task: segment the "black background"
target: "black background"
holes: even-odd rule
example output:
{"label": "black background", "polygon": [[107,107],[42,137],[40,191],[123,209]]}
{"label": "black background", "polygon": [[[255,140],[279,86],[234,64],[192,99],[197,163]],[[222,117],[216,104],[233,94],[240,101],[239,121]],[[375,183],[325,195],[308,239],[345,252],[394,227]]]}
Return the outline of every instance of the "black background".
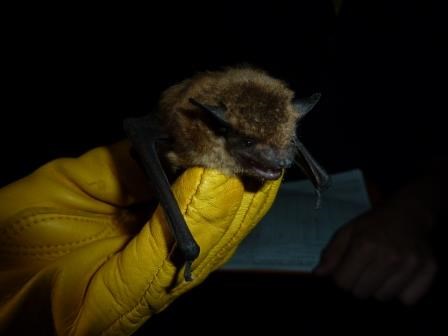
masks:
{"label": "black background", "polygon": [[[335,16],[331,2],[324,0],[281,1],[219,1],[204,4],[188,2],[153,1],[144,8],[127,5],[82,6],[78,5],[22,5],[5,9],[2,45],[2,89],[0,186],[27,174],[48,160],[63,156],[76,156],[95,146],[109,144],[124,137],[121,124],[124,117],[144,115],[153,109],[162,90],[198,71],[245,63],[260,67],[289,83],[299,97],[318,91],[323,92],[323,99],[298,129],[299,136],[322,165],[332,173],[360,166],[372,180],[386,190],[394,189],[421,170],[432,156],[446,153],[443,116],[446,111],[446,44],[445,15],[438,1],[347,1],[339,17]],[[330,283],[294,276],[225,275],[216,273],[207,283],[178,301],[168,311],[153,319],[144,327],[148,330],[191,330],[203,328],[202,315],[215,323],[217,328],[231,331],[237,322],[245,322],[244,330],[264,330],[267,325],[279,331],[294,328],[299,333],[307,326],[311,329],[319,325],[320,331],[344,331],[375,326],[387,332],[386,324],[397,317],[394,329],[409,323],[408,331],[420,330],[417,323],[425,328],[437,321],[435,305],[440,292],[435,290],[418,308],[406,309],[395,303],[389,305],[358,301],[332,287]],[[288,178],[301,178],[300,172],[291,169]]]}
{"label": "black background", "polygon": [[226,0],[207,5],[197,3],[155,2],[144,8],[125,6],[85,7],[24,6],[6,11],[2,57],[2,150],[5,160],[1,167],[1,185],[28,173],[41,164],[55,157],[78,155],[95,145],[110,143],[124,137],[121,122],[124,117],[146,114],[153,109],[162,90],[198,71],[245,63],[263,68],[275,76],[286,80],[299,96],[306,96],[317,91],[323,92],[323,100],[299,127],[298,134],[316,157],[331,172],[360,166],[380,179],[391,175],[385,186],[408,177],[430,155],[444,150],[442,118],[446,105],[444,98],[446,77],[445,20],[442,9],[435,2],[403,1],[348,1],[337,19],[328,0],[276,1],[255,2]]}

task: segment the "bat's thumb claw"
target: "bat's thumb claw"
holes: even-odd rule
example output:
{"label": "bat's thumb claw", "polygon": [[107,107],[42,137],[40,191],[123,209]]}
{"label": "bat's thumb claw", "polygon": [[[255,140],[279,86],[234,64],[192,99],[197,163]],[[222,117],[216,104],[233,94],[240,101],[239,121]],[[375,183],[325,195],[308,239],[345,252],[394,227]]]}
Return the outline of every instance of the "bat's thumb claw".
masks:
{"label": "bat's thumb claw", "polygon": [[192,271],[192,261],[186,261],[185,266],[184,275],[185,281],[189,281],[188,282],[193,280]]}

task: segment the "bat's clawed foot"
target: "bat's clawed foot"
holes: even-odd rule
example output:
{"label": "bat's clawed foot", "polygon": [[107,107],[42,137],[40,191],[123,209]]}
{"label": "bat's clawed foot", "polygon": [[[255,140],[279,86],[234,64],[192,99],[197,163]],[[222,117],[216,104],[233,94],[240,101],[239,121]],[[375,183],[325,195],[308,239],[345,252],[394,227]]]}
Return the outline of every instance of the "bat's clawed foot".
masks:
{"label": "bat's clawed foot", "polygon": [[192,271],[192,261],[186,261],[185,265],[184,276],[185,281],[189,281],[188,282],[193,280]]}

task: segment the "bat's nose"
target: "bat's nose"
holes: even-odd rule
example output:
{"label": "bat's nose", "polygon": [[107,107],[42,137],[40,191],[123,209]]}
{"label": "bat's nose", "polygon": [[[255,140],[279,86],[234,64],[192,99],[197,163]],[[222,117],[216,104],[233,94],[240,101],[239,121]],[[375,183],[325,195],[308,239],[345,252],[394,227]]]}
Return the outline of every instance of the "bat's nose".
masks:
{"label": "bat's nose", "polygon": [[282,149],[283,150],[276,149],[269,146],[263,147],[259,146],[258,151],[255,156],[251,158],[255,161],[261,164],[267,168],[276,169],[280,169],[289,168],[292,164],[294,156],[292,155],[293,153],[290,149],[286,150]]}
{"label": "bat's nose", "polygon": [[278,163],[279,168],[288,168],[292,163],[292,159],[287,158],[283,158],[279,160]]}

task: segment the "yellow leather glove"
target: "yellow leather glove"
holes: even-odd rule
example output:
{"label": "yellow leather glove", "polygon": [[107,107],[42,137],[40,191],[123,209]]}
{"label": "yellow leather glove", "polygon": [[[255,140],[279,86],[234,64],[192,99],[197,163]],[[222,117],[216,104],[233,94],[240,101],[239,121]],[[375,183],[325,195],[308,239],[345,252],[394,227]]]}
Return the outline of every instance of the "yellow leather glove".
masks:
{"label": "yellow leather glove", "polygon": [[141,209],[150,196],[145,177],[129,154],[129,143],[121,142],[113,146],[97,148],[76,159],[61,159],[50,162],[28,176],[0,190],[0,334],[22,335],[38,333],[48,335],[130,335],[152,315],[166,308],[175,298],[203,281],[207,275],[227,261],[239,243],[260,220],[271,206],[281,181],[268,182],[257,192],[245,191],[239,179],[222,175],[217,171],[201,168],[189,169],[173,184],[173,190],[191,231],[201,248],[200,256],[193,264],[193,281],[185,283],[182,271],[177,270],[170,258],[174,244],[161,208],[157,208],[147,223],[142,222]]}

